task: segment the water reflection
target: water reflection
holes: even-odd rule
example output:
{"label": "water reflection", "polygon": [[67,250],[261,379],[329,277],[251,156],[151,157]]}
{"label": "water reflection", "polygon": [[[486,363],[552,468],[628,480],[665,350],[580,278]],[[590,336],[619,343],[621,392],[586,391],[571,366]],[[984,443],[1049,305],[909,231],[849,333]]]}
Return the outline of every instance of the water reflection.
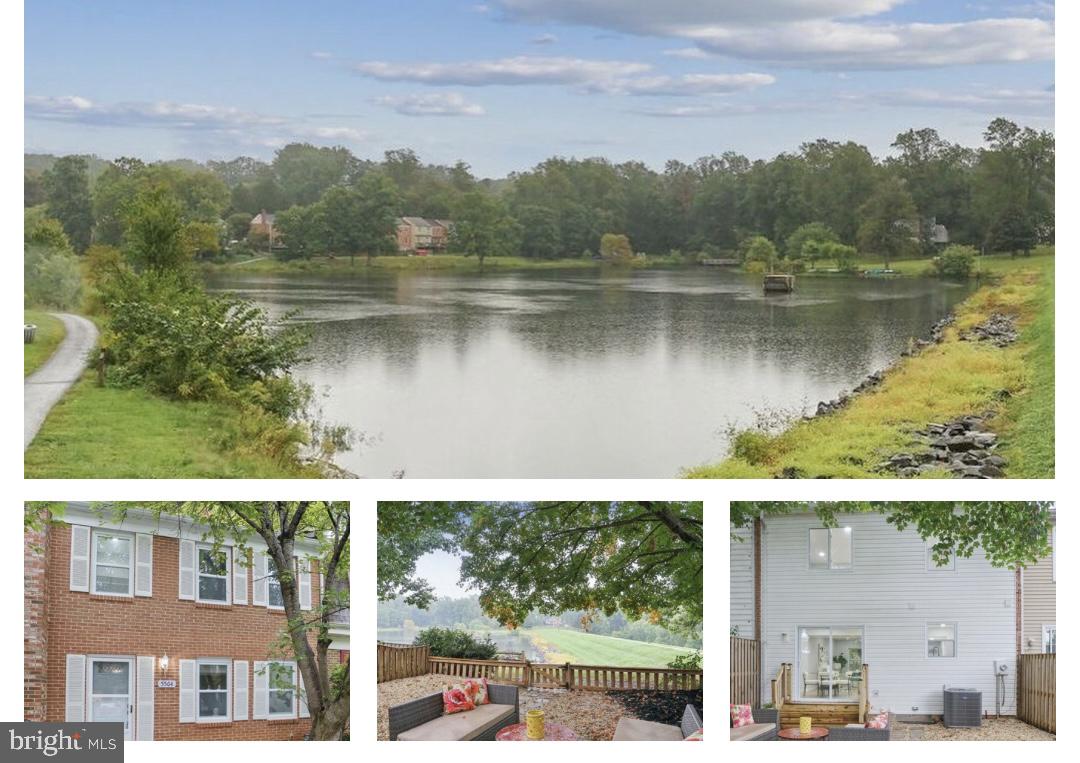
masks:
{"label": "water reflection", "polygon": [[912,336],[921,336],[965,294],[962,288],[922,279],[893,280],[802,278],[795,294],[764,297],[758,278],[714,269],[614,273],[410,274],[349,279],[303,276],[215,275],[210,288],[232,288],[264,304],[274,315],[298,308],[312,332],[311,361],[298,373],[330,392],[324,408],[328,416],[381,439],[376,446],[343,456],[342,465],[365,476],[384,477],[401,468],[411,477],[670,477],[683,467],[719,457],[726,447],[717,431],[729,423],[749,422],[754,410],[810,406],[856,384],[864,375],[895,360]]}

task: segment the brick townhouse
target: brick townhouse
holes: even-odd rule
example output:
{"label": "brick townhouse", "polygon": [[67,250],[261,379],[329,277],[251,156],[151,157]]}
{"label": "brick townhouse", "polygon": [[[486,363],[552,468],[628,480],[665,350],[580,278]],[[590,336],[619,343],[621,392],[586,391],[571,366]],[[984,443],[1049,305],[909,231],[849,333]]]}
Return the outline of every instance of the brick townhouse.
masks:
{"label": "brick townhouse", "polygon": [[[123,721],[127,740],[278,740],[303,738],[311,726],[296,662],[273,656],[285,622],[280,588],[261,538],[250,539],[249,564],[240,564],[241,550],[229,541],[218,549],[203,541],[203,529],[177,517],[157,519],[147,512],[129,512],[122,522],[106,521],[85,504],[69,504],[62,523],[25,535],[25,662],[24,703],[26,720],[57,722]],[[321,594],[315,542],[297,541],[299,595],[303,609],[310,610]],[[339,616],[331,631],[335,640],[330,655],[332,662],[348,660],[348,627]]]}

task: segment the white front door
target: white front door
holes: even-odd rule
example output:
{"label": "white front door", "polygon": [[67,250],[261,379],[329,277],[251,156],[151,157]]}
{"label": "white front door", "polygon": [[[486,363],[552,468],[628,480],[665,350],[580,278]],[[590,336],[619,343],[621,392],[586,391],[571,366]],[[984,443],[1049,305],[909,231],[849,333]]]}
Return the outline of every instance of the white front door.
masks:
{"label": "white front door", "polygon": [[853,702],[858,699],[861,680],[861,665],[863,661],[864,633],[862,626],[799,627],[798,632],[796,675],[796,696],[803,701],[828,701]]}
{"label": "white front door", "polygon": [[91,657],[88,661],[88,720],[92,722],[120,722],[124,724],[124,740],[133,739],[134,679],[134,659],[130,657]]}

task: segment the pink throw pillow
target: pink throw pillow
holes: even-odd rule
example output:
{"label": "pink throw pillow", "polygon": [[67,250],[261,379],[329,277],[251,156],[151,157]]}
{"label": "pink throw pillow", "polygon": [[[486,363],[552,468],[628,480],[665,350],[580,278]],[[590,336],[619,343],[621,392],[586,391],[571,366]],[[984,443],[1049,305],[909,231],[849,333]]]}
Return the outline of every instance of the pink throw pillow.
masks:
{"label": "pink throw pillow", "polygon": [[888,712],[883,712],[876,717],[875,719],[869,720],[865,723],[865,728],[872,729],[885,729],[888,725]]}
{"label": "pink throw pillow", "polygon": [[754,722],[751,711],[751,706],[748,704],[743,705],[731,704],[730,708],[732,727],[737,728],[753,724]]}
{"label": "pink throw pillow", "polygon": [[443,692],[444,711],[448,714],[471,710],[475,709],[475,705],[471,692],[467,691],[466,688],[460,685],[453,685],[446,688]]}
{"label": "pink throw pillow", "polygon": [[691,734],[684,738],[684,741],[703,741],[703,728],[699,728]]}

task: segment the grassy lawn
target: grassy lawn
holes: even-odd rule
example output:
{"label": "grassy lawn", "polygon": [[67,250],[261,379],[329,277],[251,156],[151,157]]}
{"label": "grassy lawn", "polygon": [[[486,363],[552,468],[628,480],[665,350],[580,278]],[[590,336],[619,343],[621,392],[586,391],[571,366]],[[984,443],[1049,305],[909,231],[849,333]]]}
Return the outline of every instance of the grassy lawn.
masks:
{"label": "grassy lawn", "polygon": [[[1052,477],[1054,468],[1053,399],[1053,311],[1054,259],[1051,254],[1027,258],[985,257],[979,263],[984,284],[956,309],[956,324],[946,332],[946,340],[896,364],[876,390],[862,395],[839,413],[797,423],[776,436],[755,433],[738,438],[744,446],[723,462],[687,469],[686,476],[694,478],[767,478],[787,474],[805,477],[869,478],[890,476],[872,470],[887,456],[912,449],[911,431],[929,423],[994,409],[999,414],[989,424],[1001,437],[1000,453],[1009,461],[1005,471],[1008,477]],[[1022,338],[1005,350],[983,343],[958,341],[958,332],[976,326],[995,311],[1017,315]],[[1008,390],[1009,398],[1002,402],[994,396],[1001,390]],[[944,471],[926,473],[926,477],[948,477]]]}
{"label": "grassy lawn", "polygon": [[521,632],[533,638],[534,643],[545,645],[559,654],[552,661],[592,665],[636,667],[664,667],[673,659],[681,655],[694,653],[694,649],[635,641],[558,628],[528,628]]}
{"label": "grassy lawn", "polygon": [[273,460],[218,447],[236,414],[229,408],[217,404],[176,402],[154,396],[144,391],[97,387],[93,373],[87,373],[52,410],[24,457],[25,477],[33,478],[262,478],[316,476],[283,467]]}
{"label": "grassy lawn", "polygon": [[36,325],[37,329],[34,342],[30,344],[24,344],[24,377],[36,370],[53,354],[65,335],[65,331],[62,322],[57,318],[45,312],[34,310],[24,310],[24,323],[31,323]]}

